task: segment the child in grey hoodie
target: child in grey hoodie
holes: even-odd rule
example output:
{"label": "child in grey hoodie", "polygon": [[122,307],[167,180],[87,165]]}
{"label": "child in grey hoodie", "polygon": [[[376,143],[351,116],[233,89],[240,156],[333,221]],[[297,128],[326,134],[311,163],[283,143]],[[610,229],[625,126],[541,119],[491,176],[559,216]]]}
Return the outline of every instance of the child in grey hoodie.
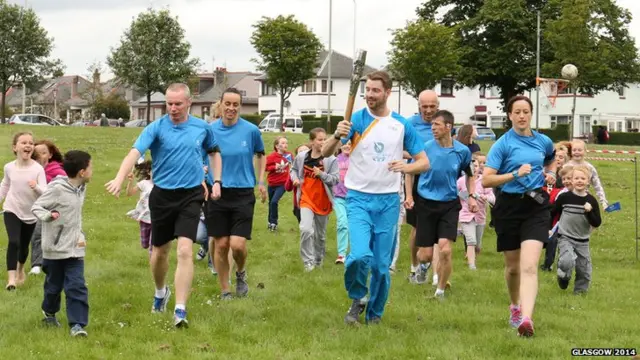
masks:
{"label": "child in grey hoodie", "polygon": [[82,211],[86,190],[86,184],[90,181],[92,174],[91,156],[87,152],[73,150],[66,153],[63,162],[63,167],[68,177],[58,177],[50,183],[45,191],[34,204],[31,210],[42,223],[42,237],[41,244],[43,255],[43,270],[46,275],[44,286],[44,297],[42,308],[45,317],[42,322],[47,326],[61,327],[55,315],[61,308],[61,293],[64,289],[66,300],[68,322],[73,336],[88,336],[84,328],[88,325],[88,290],[85,284],[84,273],[84,262],[86,239],[82,229]]}

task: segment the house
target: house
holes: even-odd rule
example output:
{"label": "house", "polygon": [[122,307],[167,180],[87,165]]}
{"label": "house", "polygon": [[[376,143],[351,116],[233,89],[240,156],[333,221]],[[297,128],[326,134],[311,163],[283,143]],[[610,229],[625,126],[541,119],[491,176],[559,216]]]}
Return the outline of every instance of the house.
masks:
{"label": "house", "polygon": [[[322,50],[319,54],[314,78],[305,81],[301,87],[293,91],[285,103],[284,112],[299,115],[308,115],[325,116],[329,114],[329,108],[333,114],[342,115],[346,104],[352,73],[353,59],[332,50],[331,63],[331,103],[329,107],[328,85],[329,65],[329,51]],[[266,75],[264,74],[256,78],[259,83],[258,87],[260,96],[258,106],[259,114],[266,115],[270,113],[280,112],[280,97],[272,87],[268,85]],[[378,70],[366,64],[363,73],[366,74]]]}
{"label": "house", "polygon": [[[68,122],[79,119],[91,119],[90,108],[99,91],[104,94],[115,93],[123,97],[128,101],[132,100],[133,91],[125,86],[120,84],[114,79],[101,84],[100,73],[96,71],[91,82],[80,75],[66,75],[61,77],[49,79],[35,91],[28,91],[25,100],[25,113],[36,113],[46,115],[58,119],[64,119]],[[23,112],[23,93],[21,84],[9,89],[6,94],[7,98],[7,106],[17,113]]]}
{"label": "house", "polygon": [[[211,108],[220,98],[223,92],[226,88],[233,87],[237,89],[242,93],[243,101],[241,113],[246,114],[257,113],[258,109],[258,90],[255,86],[255,80],[259,74],[245,71],[239,72],[231,72],[226,70],[226,68],[218,68],[212,73],[202,73],[197,75],[198,81],[197,85],[194,85],[192,91],[192,104],[190,110],[190,114],[209,121],[211,114]],[[151,119],[157,119],[166,113],[166,101],[163,93],[157,92],[152,94],[151,99]],[[146,119],[146,111],[147,101],[146,96],[142,96],[131,104],[133,119]]]}
{"label": "house", "polygon": [[[300,88],[296,89],[285,103],[285,112],[291,114],[325,116],[331,112],[334,115],[342,116],[347,103],[353,59],[334,51],[332,57],[332,78],[333,88],[330,105],[327,90],[327,51],[320,53],[320,66],[316,77],[308,80]],[[615,91],[604,91],[593,96],[577,94],[574,128],[574,137],[589,135],[593,125],[603,125],[608,127],[609,131],[637,131],[640,127],[640,103],[630,100],[640,98],[640,84],[631,84],[626,88]],[[479,87],[457,89],[454,79],[444,79],[432,89],[439,95],[441,109],[449,110],[454,114],[457,124],[473,123],[482,126],[489,126],[493,128],[504,128],[507,117],[503,110],[499,89]],[[573,96],[570,90],[564,90],[557,98],[553,107],[541,88],[537,127],[542,128],[551,128],[559,124],[568,124],[571,114]],[[417,100],[394,81],[388,105],[391,109],[405,117],[409,117],[418,112]],[[279,111],[279,96],[265,81],[265,76],[257,77],[260,92],[258,108],[261,115]],[[365,107],[364,94],[364,81],[362,81],[353,109]],[[534,105],[532,127],[536,129],[536,91],[533,89],[525,94],[530,97]],[[364,75],[375,69],[366,66]]]}

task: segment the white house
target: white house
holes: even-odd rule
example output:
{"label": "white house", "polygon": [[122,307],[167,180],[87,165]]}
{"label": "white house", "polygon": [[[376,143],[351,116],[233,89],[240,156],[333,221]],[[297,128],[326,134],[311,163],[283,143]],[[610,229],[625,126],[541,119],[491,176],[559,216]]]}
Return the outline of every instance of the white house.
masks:
{"label": "white house", "polygon": [[[343,115],[347,101],[353,60],[349,57],[334,51],[331,58],[332,68],[332,88],[330,100],[328,94],[328,51],[321,51],[319,61],[320,65],[316,72],[317,76],[306,81],[304,85],[294,91],[285,103],[285,113],[304,115],[326,116],[330,112],[334,115]],[[589,134],[592,125],[606,125],[610,131],[637,131],[640,127],[640,102],[634,102],[633,99],[640,99],[640,84],[633,84],[617,92],[606,91],[593,96],[577,94],[574,128],[574,136],[578,137]],[[502,129],[507,118],[502,108],[500,94],[497,88],[469,88],[455,89],[455,81],[444,78],[434,89],[440,96],[440,108],[449,110],[454,114],[457,124],[474,123]],[[568,124],[574,97],[567,89],[556,99],[555,106],[552,106],[541,88],[540,93],[540,102],[537,127],[542,128],[551,128],[558,124]],[[395,84],[387,104],[391,109],[406,117],[413,115],[418,111],[417,100]],[[259,84],[258,110],[263,115],[279,111],[280,100],[274,89],[267,85],[264,75],[256,78]],[[364,82],[362,82],[353,109],[363,108],[364,104]],[[534,89],[525,94],[531,98],[536,109],[536,93]],[[366,74],[377,69],[367,65],[363,73]],[[536,128],[536,114],[532,120],[532,127]]]}

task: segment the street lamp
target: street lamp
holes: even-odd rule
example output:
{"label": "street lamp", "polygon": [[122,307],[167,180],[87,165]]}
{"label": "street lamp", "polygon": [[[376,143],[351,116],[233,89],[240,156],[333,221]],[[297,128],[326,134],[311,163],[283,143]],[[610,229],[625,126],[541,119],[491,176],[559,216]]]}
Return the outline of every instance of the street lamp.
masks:
{"label": "street lamp", "polygon": [[329,35],[328,68],[328,77],[327,92],[328,96],[327,123],[327,131],[329,132],[331,131],[330,127],[331,119],[331,97],[332,63],[331,58],[332,60],[332,0],[329,0]]}
{"label": "street lamp", "polygon": [[356,0],[353,0],[354,9],[353,28],[353,63],[355,63],[357,54],[356,53],[356,31],[357,11],[357,5]]}

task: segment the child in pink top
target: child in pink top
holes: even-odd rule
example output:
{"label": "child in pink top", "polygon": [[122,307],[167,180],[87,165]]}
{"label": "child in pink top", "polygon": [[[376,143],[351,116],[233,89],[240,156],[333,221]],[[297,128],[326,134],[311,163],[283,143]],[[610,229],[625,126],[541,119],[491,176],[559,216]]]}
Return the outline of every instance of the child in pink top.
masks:
{"label": "child in pink top", "polygon": [[[32,157],[35,160],[44,168],[47,184],[58,176],[67,176],[62,166],[63,158],[62,154],[55,144],[48,140],[40,140],[35,143],[34,151]],[[29,274],[37,275],[41,273],[42,257],[41,243],[42,233],[42,223],[38,220],[31,239],[31,270]]]}
{"label": "child in pink top", "polygon": [[[495,197],[492,188],[483,188],[481,181],[486,158],[483,154],[475,153],[473,162],[474,168],[475,194],[468,194],[465,182],[465,177],[461,177],[457,182],[458,191],[460,195],[462,207],[459,216],[459,220],[463,234],[466,240],[467,247],[466,251],[468,264],[471,270],[476,270],[476,251],[481,249],[482,239],[486,222],[486,212],[487,204],[495,204]],[[475,214],[470,211],[466,200],[470,196],[475,197],[479,205],[479,209]]]}
{"label": "child in pink top", "polygon": [[27,132],[20,132],[13,137],[13,151],[17,159],[4,165],[4,175],[0,187],[0,201],[5,200],[3,205],[5,226],[8,236],[7,262],[8,278],[6,289],[10,291],[15,290],[17,286],[22,285],[27,277],[24,271],[24,265],[29,254],[29,245],[37,219],[30,210],[36,200],[46,189],[46,179],[43,167],[37,162],[31,158],[34,150],[34,143],[32,134]]}

